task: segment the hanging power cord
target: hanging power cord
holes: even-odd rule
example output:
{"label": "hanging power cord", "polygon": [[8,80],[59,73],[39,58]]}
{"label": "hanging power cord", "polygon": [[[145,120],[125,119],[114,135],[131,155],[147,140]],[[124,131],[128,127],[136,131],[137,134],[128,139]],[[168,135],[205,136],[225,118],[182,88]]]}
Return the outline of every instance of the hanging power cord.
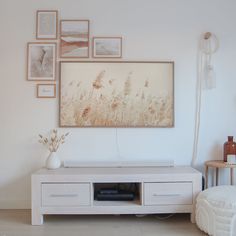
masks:
{"label": "hanging power cord", "polygon": [[116,148],[117,156],[120,160],[121,157],[120,152],[120,148],[118,138],[118,130],[116,126],[115,130],[115,134]]}
{"label": "hanging power cord", "polygon": [[174,216],[176,214],[167,214],[169,215],[165,216],[154,215],[155,218],[159,220],[166,220]]}
{"label": "hanging power cord", "polygon": [[201,102],[202,82],[201,75],[202,61],[202,55],[200,52],[198,55],[198,62],[197,69],[198,67],[197,74],[197,78],[196,95],[196,102],[195,119],[195,125],[194,136],[193,153],[191,166],[195,166],[197,157],[197,153],[199,137],[200,120]]}
{"label": "hanging power cord", "polygon": [[[174,216],[176,214],[174,213],[172,214],[168,214],[167,216],[153,215],[152,216],[157,219],[160,220],[166,220]],[[149,215],[143,214],[139,214],[135,216],[139,218],[140,218],[148,216]]]}
{"label": "hanging power cord", "polygon": [[213,33],[207,32],[201,38],[199,45],[198,53],[197,58],[197,74],[196,97],[196,101],[195,120],[194,141],[193,145],[193,149],[192,160],[191,165],[195,167],[198,153],[199,131],[200,127],[201,110],[202,92],[202,88],[209,89],[211,89],[215,87],[215,82],[213,66],[212,67],[211,62],[212,54],[213,54],[218,50],[219,46],[219,42],[217,38]]}

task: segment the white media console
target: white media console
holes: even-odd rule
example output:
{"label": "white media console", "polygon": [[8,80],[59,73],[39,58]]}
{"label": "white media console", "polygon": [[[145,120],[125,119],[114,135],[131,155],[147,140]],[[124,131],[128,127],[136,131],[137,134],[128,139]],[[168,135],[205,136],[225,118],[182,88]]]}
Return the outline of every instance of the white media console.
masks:
{"label": "white media console", "polygon": [[[202,187],[202,176],[200,172],[190,167],[185,167],[174,167],[93,167],[71,168],[62,168],[54,170],[41,169],[32,175],[32,225],[39,225],[43,224],[43,215],[52,214],[146,214],[169,213],[191,213],[191,222],[195,222],[195,200]],[[97,201],[94,197],[95,187],[99,184],[111,184],[113,183],[135,183],[138,188],[138,193],[134,201]]]}

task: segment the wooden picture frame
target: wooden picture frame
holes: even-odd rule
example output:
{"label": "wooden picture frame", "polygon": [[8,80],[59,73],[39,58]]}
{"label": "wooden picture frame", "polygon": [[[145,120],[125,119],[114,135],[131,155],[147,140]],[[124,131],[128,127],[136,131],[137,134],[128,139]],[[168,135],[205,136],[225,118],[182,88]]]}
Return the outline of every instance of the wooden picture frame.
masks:
{"label": "wooden picture frame", "polygon": [[37,84],[37,98],[55,98],[56,96],[56,84]]}
{"label": "wooden picture frame", "polygon": [[63,58],[88,58],[89,56],[89,50],[90,46],[89,45],[89,20],[61,20],[60,23],[60,57]]}
{"label": "wooden picture frame", "polygon": [[92,54],[93,58],[122,58],[122,37],[93,37],[92,46],[93,53]]}
{"label": "wooden picture frame", "polygon": [[57,44],[55,43],[32,42],[31,43],[30,41],[27,45],[27,80],[30,81],[52,81],[56,79],[56,58]]}
{"label": "wooden picture frame", "polygon": [[56,10],[37,10],[36,15],[36,39],[43,40],[56,40],[58,37],[58,11]]}
{"label": "wooden picture frame", "polygon": [[62,127],[174,127],[174,62],[136,61],[60,61],[59,98],[59,126]]}

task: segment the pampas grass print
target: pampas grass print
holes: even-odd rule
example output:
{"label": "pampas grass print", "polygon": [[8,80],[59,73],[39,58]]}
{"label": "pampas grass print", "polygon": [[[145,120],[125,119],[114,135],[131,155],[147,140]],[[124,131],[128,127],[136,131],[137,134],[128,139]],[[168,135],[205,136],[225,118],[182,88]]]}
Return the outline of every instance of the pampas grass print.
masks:
{"label": "pampas grass print", "polygon": [[155,96],[150,93],[149,91],[151,84],[148,78],[144,79],[143,83],[137,91],[134,91],[132,84],[135,83],[135,78],[133,78],[133,73],[131,70],[124,79],[123,86],[115,86],[118,79],[106,77],[106,71],[102,69],[92,81],[88,89],[82,88],[83,80],[75,81],[75,80],[63,85],[63,91],[61,99],[61,126],[77,126],[81,127],[88,126],[126,127],[125,126],[133,127],[137,126],[142,127],[167,127],[173,125],[173,103],[171,94],[159,94]]}

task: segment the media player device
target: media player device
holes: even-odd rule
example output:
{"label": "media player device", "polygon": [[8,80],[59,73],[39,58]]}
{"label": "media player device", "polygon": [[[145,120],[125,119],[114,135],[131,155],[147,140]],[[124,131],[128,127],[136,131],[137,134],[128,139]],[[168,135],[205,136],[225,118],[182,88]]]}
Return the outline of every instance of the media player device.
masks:
{"label": "media player device", "polygon": [[114,189],[100,189],[95,195],[96,200],[101,201],[133,201],[135,197],[135,194],[133,192],[129,191]]}

